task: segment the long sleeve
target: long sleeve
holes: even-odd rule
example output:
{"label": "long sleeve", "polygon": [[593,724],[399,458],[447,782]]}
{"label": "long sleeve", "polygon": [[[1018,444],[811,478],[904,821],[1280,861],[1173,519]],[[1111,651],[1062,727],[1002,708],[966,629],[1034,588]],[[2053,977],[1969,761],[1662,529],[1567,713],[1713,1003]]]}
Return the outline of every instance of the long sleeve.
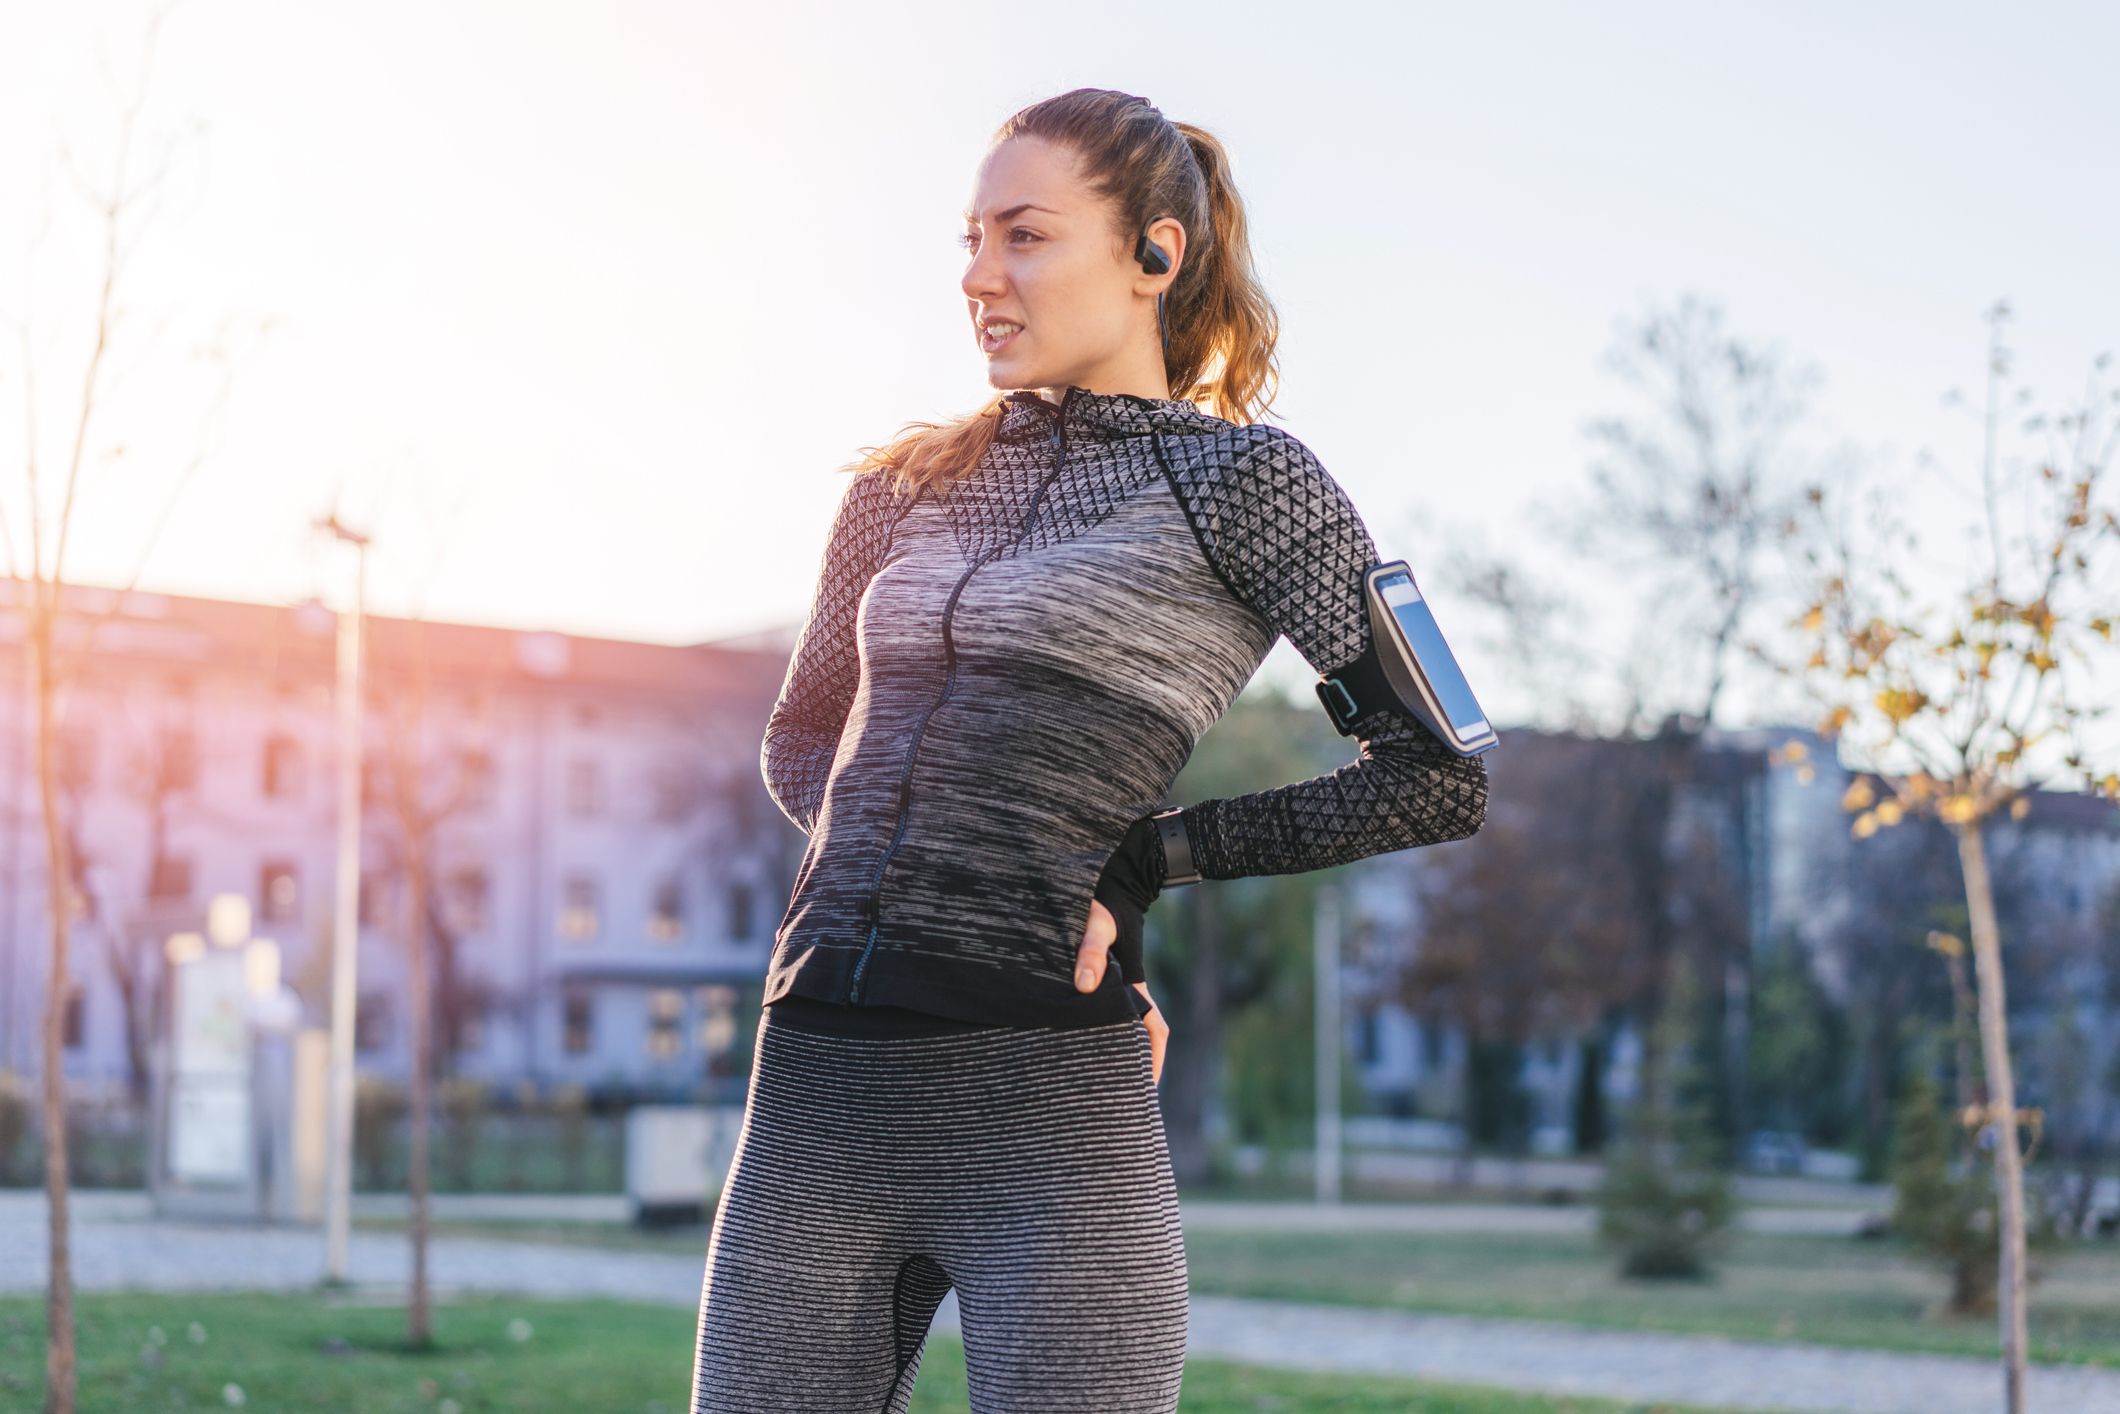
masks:
{"label": "long sleeve", "polygon": [[[1475,833],[1484,822],[1488,782],[1483,757],[1460,757],[1415,720],[1381,709],[1354,723],[1360,758],[1328,774],[1250,794],[1206,800],[1187,808],[1185,822],[1197,872],[1206,880],[1305,872],[1405,848],[1460,839]],[[1206,541],[1226,582],[1321,673],[1343,666],[1368,649],[1370,631],[1362,584],[1364,572],[1380,559],[1368,530],[1344,491],[1305,445],[1280,429],[1265,429],[1262,440],[1242,456],[1224,484],[1214,489],[1204,510]]]}
{"label": "long sleeve", "polygon": [[871,471],[852,474],[830,525],[811,605],[798,636],[761,744],[760,763],[766,787],[782,811],[807,834],[813,829],[844,725],[860,680],[860,659],[856,633],[857,614],[865,589],[885,556],[893,528],[911,500],[892,489],[888,472]]}

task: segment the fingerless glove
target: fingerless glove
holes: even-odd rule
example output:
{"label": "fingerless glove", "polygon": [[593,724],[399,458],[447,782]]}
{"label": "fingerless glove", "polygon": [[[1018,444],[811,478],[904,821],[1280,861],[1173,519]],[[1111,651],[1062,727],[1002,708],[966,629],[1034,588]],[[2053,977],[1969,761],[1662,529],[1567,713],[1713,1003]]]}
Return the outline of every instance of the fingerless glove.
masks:
{"label": "fingerless glove", "polygon": [[1093,895],[1111,912],[1117,925],[1117,935],[1109,951],[1127,984],[1146,981],[1143,935],[1145,912],[1161,892],[1166,870],[1160,835],[1150,814],[1132,821],[1104,868]]}

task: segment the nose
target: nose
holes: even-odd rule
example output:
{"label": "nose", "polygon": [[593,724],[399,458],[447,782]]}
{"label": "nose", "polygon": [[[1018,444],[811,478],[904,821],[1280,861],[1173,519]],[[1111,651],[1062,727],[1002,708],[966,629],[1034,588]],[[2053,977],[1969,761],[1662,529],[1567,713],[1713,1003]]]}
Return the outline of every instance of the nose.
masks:
{"label": "nose", "polygon": [[1005,290],[1005,281],[1002,277],[1001,258],[999,252],[989,253],[989,243],[982,242],[970,261],[961,280],[961,288],[967,299],[991,303]]}

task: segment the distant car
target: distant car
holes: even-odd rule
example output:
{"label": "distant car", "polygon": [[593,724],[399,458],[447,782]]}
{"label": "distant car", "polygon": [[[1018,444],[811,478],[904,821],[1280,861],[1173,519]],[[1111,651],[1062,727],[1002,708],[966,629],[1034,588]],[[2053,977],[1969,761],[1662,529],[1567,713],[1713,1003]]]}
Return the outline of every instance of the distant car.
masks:
{"label": "distant car", "polygon": [[1801,1174],[1805,1168],[1807,1145],[1800,1134],[1787,1131],[1762,1130],[1751,1133],[1744,1146],[1743,1163],[1747,1171],[1766,1174]]}

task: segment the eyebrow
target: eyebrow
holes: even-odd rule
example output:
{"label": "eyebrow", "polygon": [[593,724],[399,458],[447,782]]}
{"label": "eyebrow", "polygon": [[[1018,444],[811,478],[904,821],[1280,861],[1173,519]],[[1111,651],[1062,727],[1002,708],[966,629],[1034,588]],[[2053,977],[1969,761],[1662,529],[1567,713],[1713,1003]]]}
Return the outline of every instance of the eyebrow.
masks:
{"label": "eyebrow", "polygon": [[[1026,201],[998,212],[994,219],[998,222],[1012,219],[1023,211],[1034,209],[1048,212],[1052,214],[1063,214],[1053,209],[1035,205],[1034,203]],[[973,223],[978,220],[975,212],[968,210],[963,213],[964,220],[968,223]]]}

